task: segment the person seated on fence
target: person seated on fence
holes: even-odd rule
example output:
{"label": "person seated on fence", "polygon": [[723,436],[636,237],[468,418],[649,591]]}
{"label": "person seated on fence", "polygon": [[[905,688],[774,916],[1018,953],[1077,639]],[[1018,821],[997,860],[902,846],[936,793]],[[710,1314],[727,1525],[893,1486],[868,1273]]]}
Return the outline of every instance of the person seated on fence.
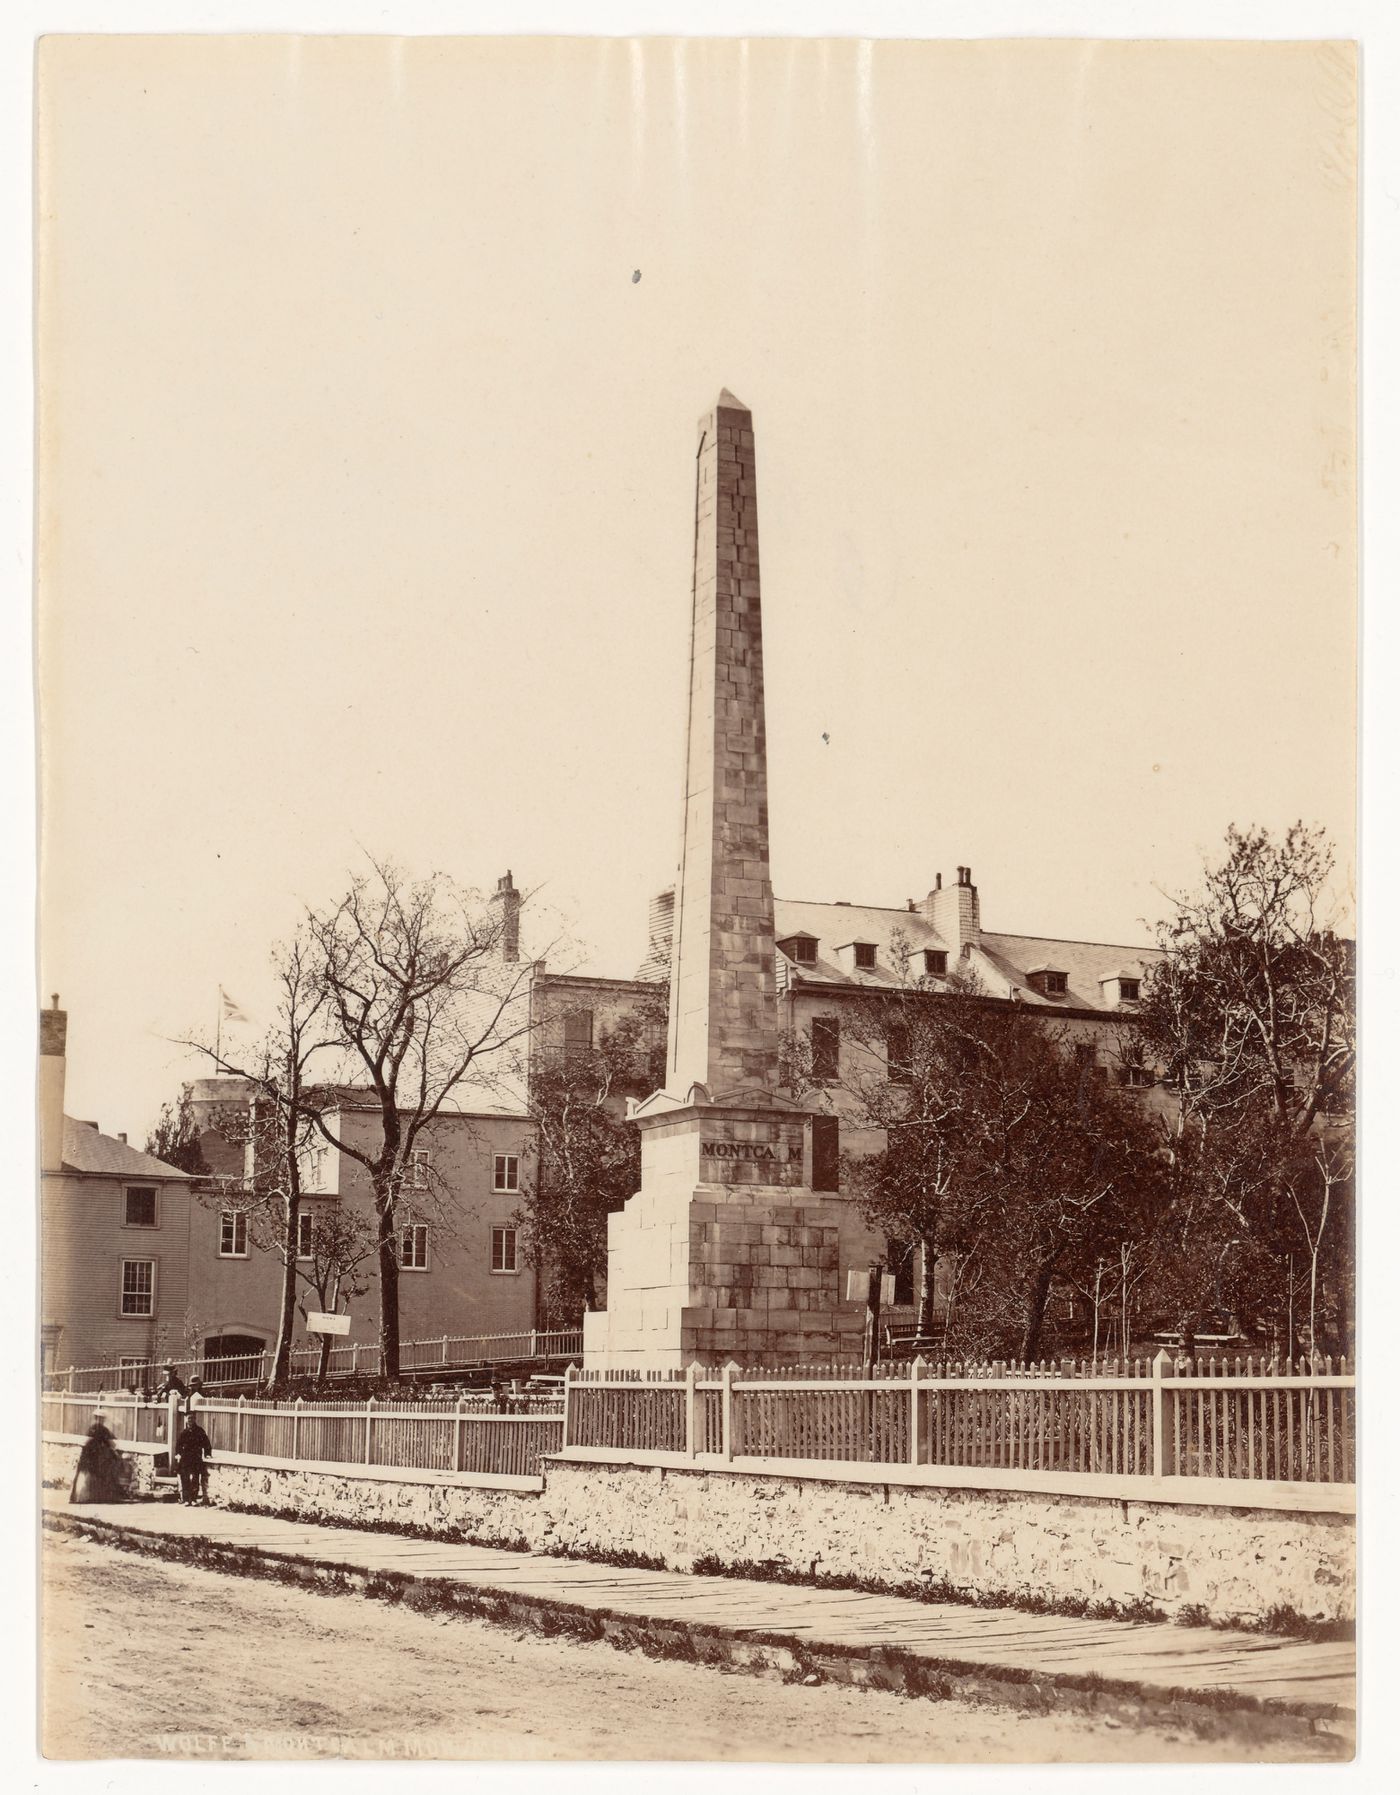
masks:
{"label": "person seated on fence", "polygon": [[197,1501],[207,1502],[207,1462],[212,1456],[212,1446],[207,1434],[194,1415],[189,1414],[175,1443],[174,1458],[180,1481],[180,1498],[182,1505],[192,1505]]}
{"label": "person seated on fence", "polygon": [[162,1379],[154,1393],[154,1400],[165,1401],[172,1393],[183,1399],[187,1393],[186,1386],[176,1373],[173,1363],[167,1363],[164,1369]]}
{"label": "person seated on fence", "polygon": [[510,1405],[509,1395],[504,1380],[496,1379],[492,1385],[492,1409],[498,1413],[509,1413]]}
{"label": "person seated on fence", "polygon": [[190,1378],[188,1389],[183,1393],[186,1414],[190,1412],[198,1405],[208,1401],[208,1397],[201,1378],[197,1376]]}
{"label": "person seated on fence", "polygon": [[105,1423],[105,1413],[96,1411],[80,1454],[69,1499],[73,1504],[121,1502],[125,1500],[127,1492],[126,1466],[116,1448],[113,1436]]}

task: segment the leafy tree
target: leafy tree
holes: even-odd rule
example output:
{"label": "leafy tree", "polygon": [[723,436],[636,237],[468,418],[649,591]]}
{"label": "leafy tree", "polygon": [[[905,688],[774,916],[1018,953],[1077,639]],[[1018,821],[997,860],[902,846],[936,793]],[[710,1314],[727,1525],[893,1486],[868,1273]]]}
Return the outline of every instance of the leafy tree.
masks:
{"label": "leafy tree", "polygon": [[144,1151],[163,1162],[196,1177],[208,1177],[211,1171],[201,1147],[200,1130],[194,1117],[190,1087],[186,1085],[174,1103],[167,1102],[162,1106],[158,1120],[147,1136]]}
{"label": "leafy tree", "polygon": [[516,1223],[521,1228],[527,1251],[545,1281],[547,1311],[552,1318],[571,1320],[598,1307],[598,1286],[607,1265],[607,1217],[637,1191],[640,1181],[640,1133],[625,1117],[625,1099],[648,1095],[664,1081],[667,987],[662,983],[648,992],[588,1049],[536,1046],[530,1071],[528,1108],[536,1127],[530,1152],[535,1164]]}
{"label": "leafy tree", "polygon": [[1138,1027],[1143,1050],[1160,1066],[1171,1101],[1165,1136],[1172,1188],[1174,1303],[1178,1321],[1189,1338],[1212,1308],[1288,1330],[1290,1353],[1295,1344],[1301,1299],[1310,1344],[1349,1342],[1352,1289],[1353,1104],[1356,1055],[1354,944],[1337,934],[1327,900],[1334,858],[1323,831],[1299,823],[1278,839],[1263,828],[1230,829],[1221,863],[1207,868],[1199,891],[1178,899],[1176,913],[1158,931],[1162,957],[1146,981]]}
{"label": "leafy tree", "polygon": [[[887,1234],[919,1242],[922,1264],[917,1335],[927,1341],[934,1331],[935,1265],[945,1263],[944,1345],[951,1343],[953,1306],[959,1307],[961,1343],[974,1350],[1008,1350],[1028,1359],[1038,1352],[1051,1292],[1057,1281],[1074,1280],[1093,1256],[1116,1251],[1156,1177],[1153,1136],[1133,1097],[1084,1073],[1060,1028],[1025,1009],[981,995],[974,982],[962,977],[933,986],[925,980],[862,1000],[843,1012],[842,1112],[856,1127],[881,1131],[885,1145],[872,1155],[846,1157],[847,1180],[868,1220]],[[801,1048],[787,1054],[802,1089]]]}

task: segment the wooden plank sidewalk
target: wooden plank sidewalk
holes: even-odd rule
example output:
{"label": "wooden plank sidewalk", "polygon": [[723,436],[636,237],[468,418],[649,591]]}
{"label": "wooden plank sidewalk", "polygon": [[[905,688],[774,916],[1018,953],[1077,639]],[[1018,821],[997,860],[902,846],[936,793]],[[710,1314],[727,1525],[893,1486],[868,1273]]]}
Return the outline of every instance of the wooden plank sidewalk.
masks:
{"label": "wooden plank sidewalk", "polygon": [[1228,1690],[1300,1711],[1323,1707],[1351,1713],[1355,1706],[1355,1645],[1349,1641],[1314,1643],[1238,1631],[1038,1615],[845,1591],[616,1567],[502,1550],[338,1528],[162,1502],[73,1507],[51,1497],[45,1507],[76,1522],[90,1519],[134,1533],[203,1539],[356,1570],[455,1580],[482,1590],[661,1622],[702,1625],[741,1640],[758,1634],[794,1639],[813,1649],[890,1647],[922,1657],[1057,1677],[1096,1673],[1108,1683],[1205,1692]]}

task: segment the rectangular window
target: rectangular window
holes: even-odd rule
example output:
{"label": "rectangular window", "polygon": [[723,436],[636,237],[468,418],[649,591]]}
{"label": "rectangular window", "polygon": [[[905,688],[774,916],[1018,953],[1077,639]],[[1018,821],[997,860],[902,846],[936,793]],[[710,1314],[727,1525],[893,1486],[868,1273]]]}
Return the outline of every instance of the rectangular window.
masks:
{"label": "rectangular window", "polygon": [[946,976],[948,956],[946,950],[924,950],[924,968],[926,976]]}
{"label": "rectangular window", "polygon": [[857,942],[854,946],[854,963],[856,968],[868,970],[876,968],[876,945],[867,943]]}
{"label": "rectangular window", "polygon": [[1151,1070],[1141,1062],[1126,1062],[1122,1068],[1123,1083],[1131,1088],[1148,1088],[1156,1084],[1156,1079]]}
{"label": "rectangular window", "polygon": [[817,942],[811,938],[798,938],[789,942],[785,950],[792,961],[800,965],[814,965],[817,957]]}
{"label": "rectangular window", "polygon": [[298,1211],[297,1226],[297,1260],[310,1260],[313,1256],[314,1214],[304,1208]]}
{"label": "rectangular window", "polygon": [[1092,1043],[1077,1043],[1074,1049],[1076,1060],[1081,1070],[1087,1070],[1095,1065],[1097,1058],[1097,1047]]}
{"label": "rectangular window", "polygon": [[151,1317],[154,1313],[155,1261],[150,1259],[127,1259],[122,1261],[120,1301],[120,1313],[124,1316]]}
{"label": "rectangular window", "polygon": [[131,1227],[155,1227],[157,1220],[157,1192],[155,1187],[128,1187],[125,1192],[125,1225]]}
{"label": "rectangular window", "polygon": [[430,1179],[430,1149],[414,1149],[412,1154],[411,1173],[411,1184],[413,1189],[424,1190],[429,1189]]}
{"label": "rectangular window", "polygon": [[814,1191],[831,1192],[839,1190],[839,1122],[837,1118],[826,1116],[813,1116],[811,1126],[812,1150],[812,1187]]}
{"label": "rectangular window", "polygon": [[912,1079],[911,1041],[909,1028],[904,1025],[891,1025],[886,1032],[887,1064],[887,1076],[890,1083],[909,1084]]}
{"label": "rectangular window", "polygon": [[401,1229],[399,1258],[401,1269],[423,1271],[428,1270],[428,1227],[423,1224],[411,1224]]}
{"label": "rectangular window", "polygon": [[494,1227],[491,1232],[491,1269],[493,1273],[514,1273],[518,1271],[517,1252],[517,1230],[511,1227]]}
{"label": "rectangular window", "polygon": [[579,1053],[591,1051],[593,1046],[593,1011],[584,1009],[574,1009],[564,1016],[564,1044],[566,1052]]}
{"label": "rectangular window", "polygon": [[236,1211],[222,1211],[219,1256],[228,1257],[246,1257],[248,1252],[247,1235],[247,1214]]}
{"label": "rectangular window", "polygon": [[839,1076],[840,1046],[840,1023],[836,1017],[813,1017],[811,1025],[812,1066],[813,1078],[820,1082],[834,1082]]}
{"label": "rectangular window", "polygon": [[498,1192],[515,1192],[519,1190],[519,1156],[512,1154],[496,1154],[494,1160],[493,1189]]}
{"label": "rectangular window", "polygon": [[1043,976],[1043,987],[1046,995],[1062,995],[1066,993],[1067,987],[1067,974],[1057,971],[1047,971]]}
{"label": "rectangular window", "polygon": [[1135,1002],[1139,1000],[1140,992],[1140,981],[1136,979],[1124,978],[1119,981],[1120,1001]]}

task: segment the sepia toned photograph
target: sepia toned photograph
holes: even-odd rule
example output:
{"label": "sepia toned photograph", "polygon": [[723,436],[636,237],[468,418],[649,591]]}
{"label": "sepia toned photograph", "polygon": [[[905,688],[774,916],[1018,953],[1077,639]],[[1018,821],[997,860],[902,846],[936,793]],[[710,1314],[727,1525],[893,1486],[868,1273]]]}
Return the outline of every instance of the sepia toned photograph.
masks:
{"label": "sepia toned photograph", "polygon": [[1358,45],[1348,41],[126,34],[47,34],[35,53],[37,534],[40,1752],[54,1763],[353,1760],[791,1765],[1349,1765],[1357,1746],[1357,499]]}

